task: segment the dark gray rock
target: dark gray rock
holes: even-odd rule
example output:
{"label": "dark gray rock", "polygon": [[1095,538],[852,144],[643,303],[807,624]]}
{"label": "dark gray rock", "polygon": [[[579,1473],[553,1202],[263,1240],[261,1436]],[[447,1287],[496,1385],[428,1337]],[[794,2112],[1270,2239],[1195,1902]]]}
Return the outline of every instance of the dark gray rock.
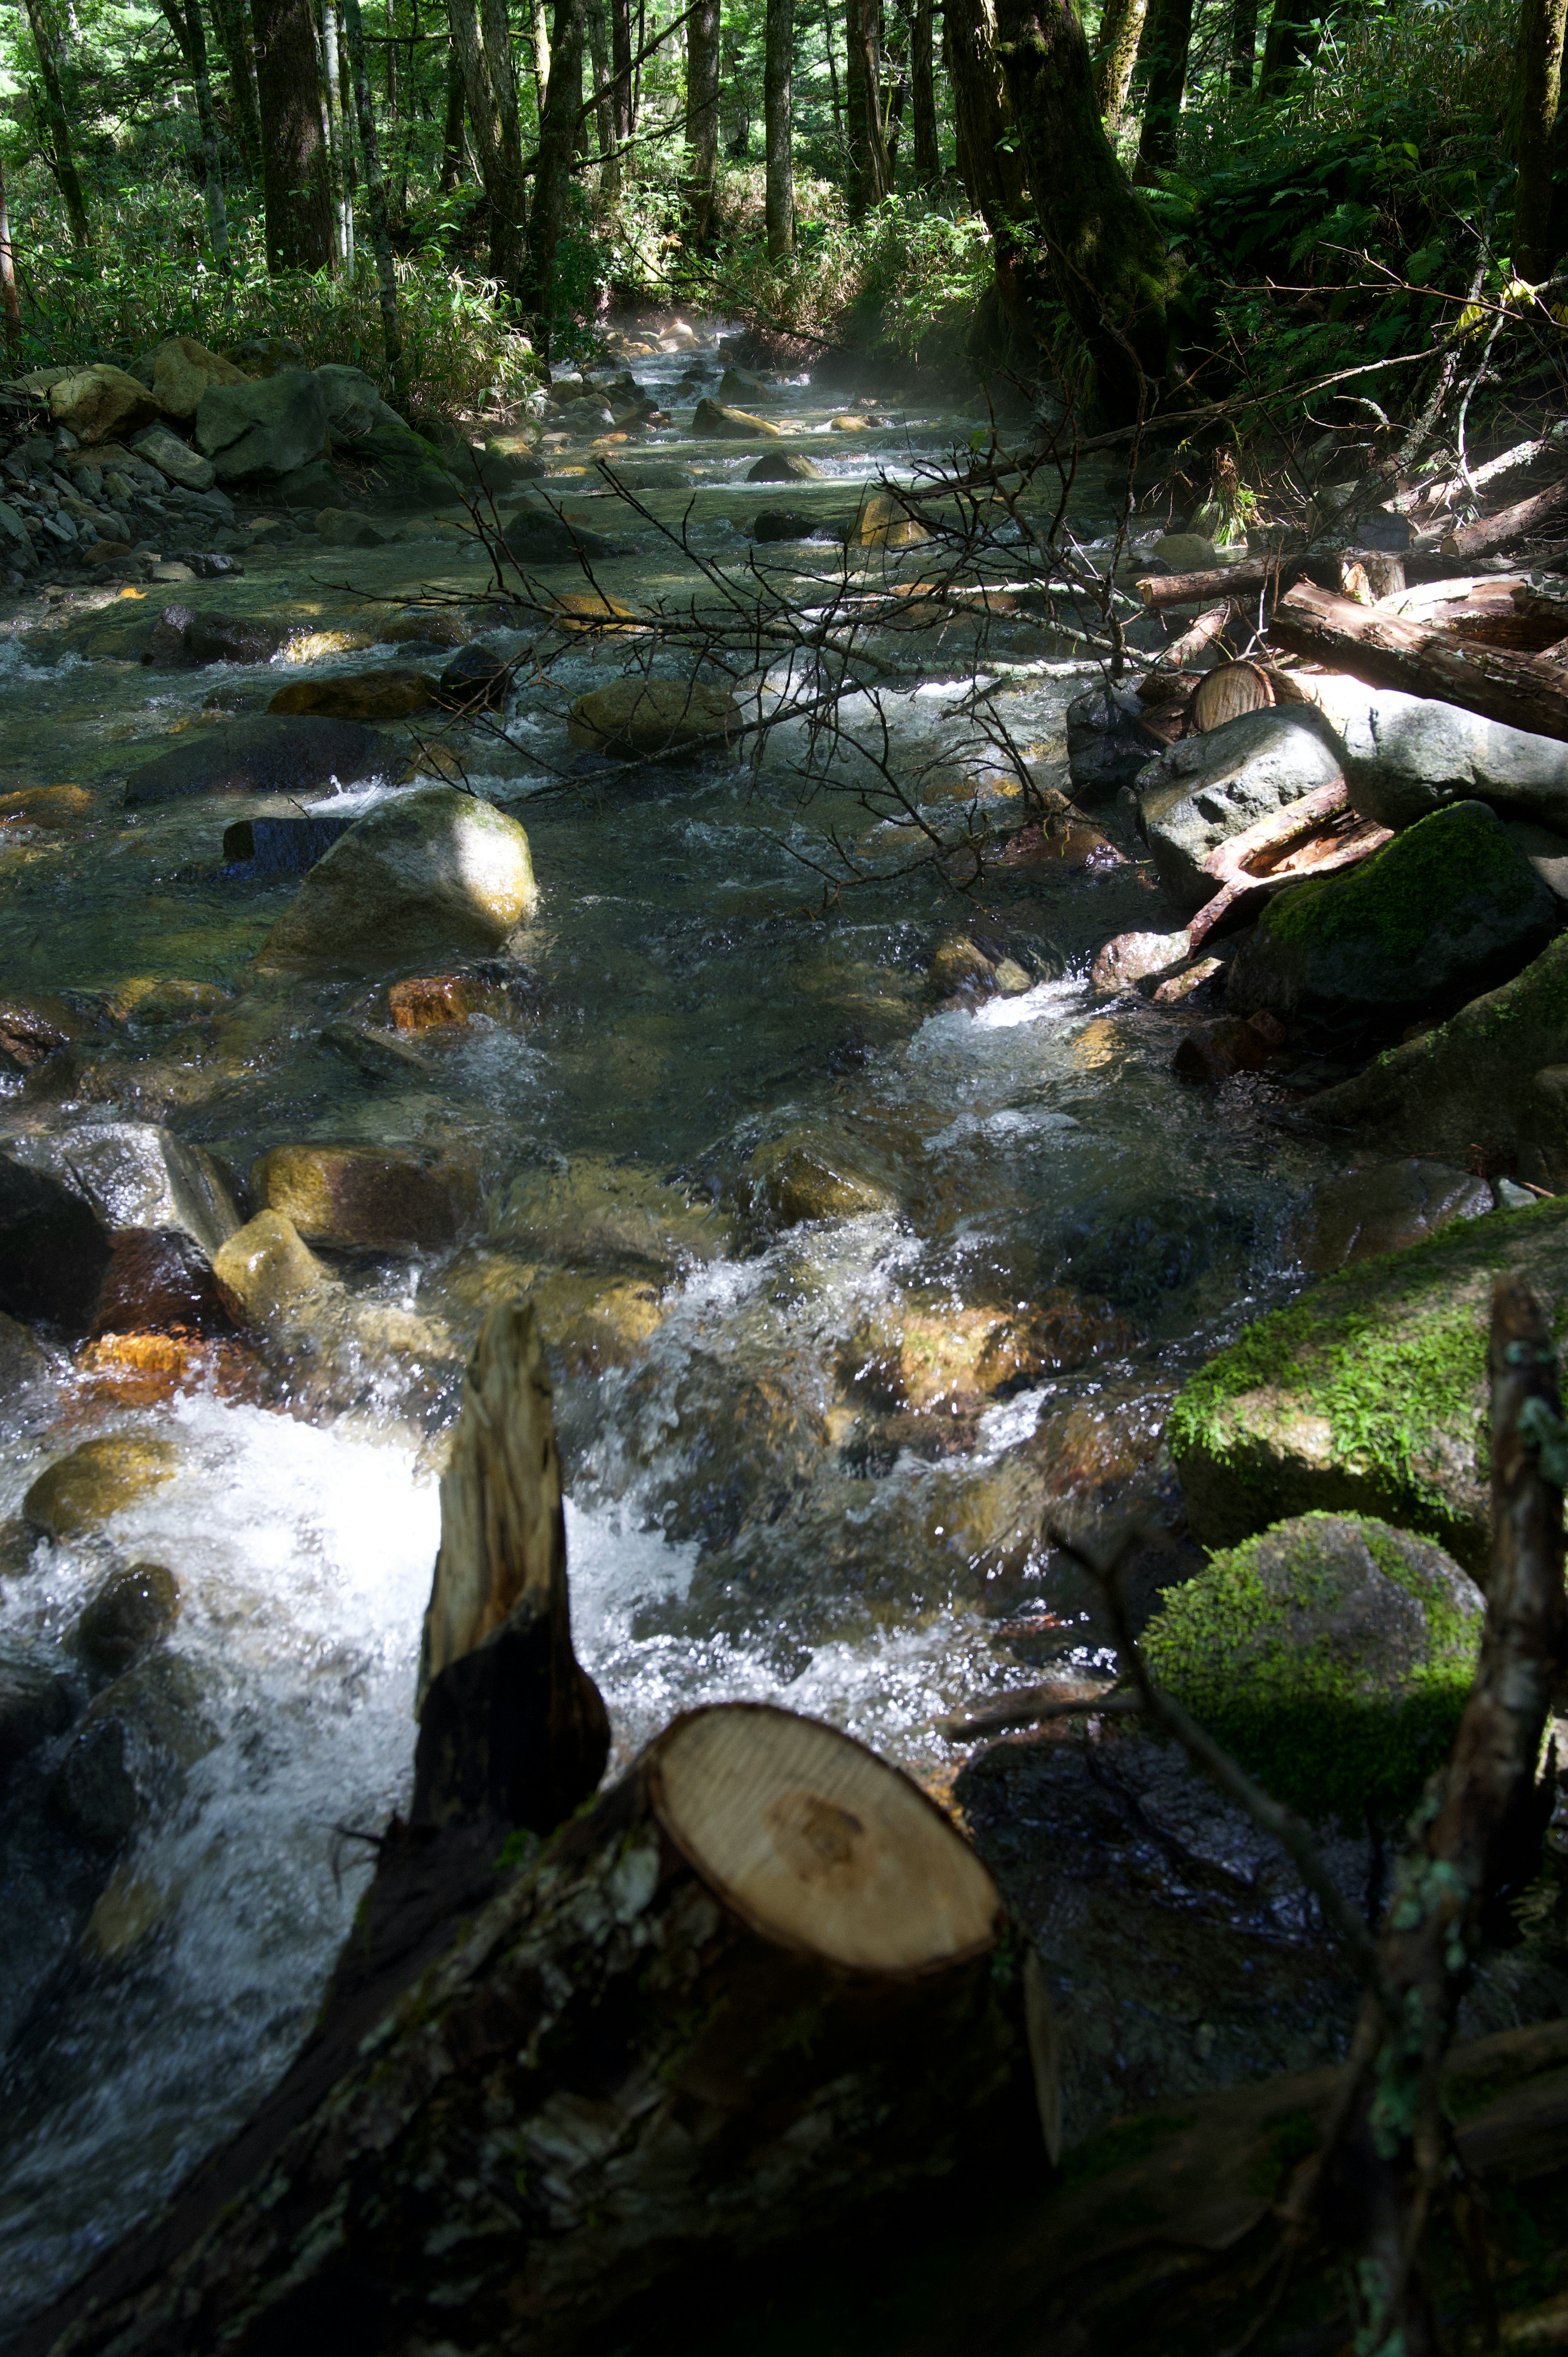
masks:
{"label": "dark gray rock", "polygon": [[0,1311],[27,1324],[45,1322],[72,1335],[85,1335],[94,1315],[101,1285],[113,1254],[109,1234],[79,1192],[56,1176],[24,1167],[8,1153],[0,1156]]}
{"label": "dark gray rock", "polygon": [[219,483],[275,482],[325,456],[328,432],[328,408],[322,389],[312,372],[284,368],[270,377],[240,384],[210,385],[201,397],[195,417],[196,447],[211,460]]}
{"label": "dark gray rock", "polygon": [[[48,1377],[50,1371],[49,1358],[27,1329],[15,1318],[0,1311],[0,1405],[10,1404]],[[3,1237],[0,1237],[0,1253],[4,1250]]]}
{"label": "dark gray rock", "polygon": [[290,815],[239,821],[225,828],[222,839],[223,858],[230,875],[247,879],[305,875],[354,821],[349,816],[331,818]]}
{"label": "dark gray rock", "polygon": [[673,462],[657,462],[618,464],[612,461],[613,470],[618,480],[630,490],[639,490],[682,489],[695,487],[699,479],[691,468]]}
{"label": "dark gray rock", "polygon": [[515,562],[523,565],[574,564],[609,557],[617,553],[616,545],[604,536],[582,525],[572,523],[546,509],[525,508],[516,511],[507,522],[505,529],[506,550]]}
{"label": "dark gray rock", "polygon": [[278,500],[288,506],[315,512],[341,504],[345,496],[343,483],[328,459],[322,457],[281,477],[274,487]]}
{"label": "dark gray rock", "polygon": [[133,771],[125,789],[126,807],[136,808],[198,794],[247,792],[300,795],[319,791],[335,781],[348,787],[384,772],[390,756],[384,738],[360,723],[308,716],[262,715],[204,727]]}
{"label": "dark gray rock", "polygon": [[458,650],[446,664],[439,678],[440,701],[461,712],[471,713],[497,708],[504,703],[512,683],[512,673],[507,662],[492,650],[478,643],[472,643]]}
{"label": "dark gray rock", "polygon": [[1417,1014],[1444,1012],[1508,979],[1546,946],[1557,926],[1556,900],[1489,807],[1470,801],[1435,812],[1356,869],[1288,888],[1273,900],[1238,950],[1228,974],[1228,1004],[1239,1014],[1268,1011],[1285,1022],[1356,1023],[1390,1030],[1410,1022]]}
{"label": "dark gray rock", "polygon": [[800,481],[827,479],[826,470],[808,456],[778,453],[767,455],[757,459],[748,470],[746,479],[749,482]]}
{"label": "dark gray rock", "polygon": [[19,1760],[64,1730],[76,1715],[77,1705],[67,1678],[41,1663],[18,1653],[0,1652],[0,1778]]}
{"label": "dark gray rock", "polygon": [[74,1643],[94,1671],[109,1678],[118,1676],[145,1656],[175,1623],[179,1612],[179,1587],[172,1573],[156,1563],[135,1563],[112,1574],[90,1598],[77,1620]]}
{"label": "dark gray rock", "polygon": [[1133,783],[1163,743],[1144,724],[1144,708],[1132,690],[1108,684],[1086,691],[1068,705],[1066,717],[1070,780],[1075,797],[1080,801],[1104,800]]}
{"label": "dark gray rock", "polygon": [[49,1785],[50,1808],[70,1833],[91,1847],[109,1852],[121,1846],[154,1810],[176,1799],[184,1787],[188,1770],[218,1739],[203,1711],[201,1684],[190,1664],[176,1654],[157,1651],[113,1680],[90,1706]]}
{"label": "dark gray rock", "polygon": [[1396,831],[1455,801],[1477,798],[1568,834],[1568,744],[1494,722],[1445,703],[1386,690],[1370,694],[1347,716],[1343,726],[1346,773],[1354,806],[1364,815]]}
{"label": "dark gray rock", "polygon": [[1341,750],[1331,726],[1314,707],[1287,707],[1247,714],[1201,736],[1177,740],[1140,772],[1135,788],[1141,830],[1149,844],[1161,881],[1183,908],[1196,909],[1218,888],[1201,863],[1224,842],[1341,775]]}
{"label": "dark gray rock", "polygon": [[1455,1221],[1488,1215],[1494,1208],[1490,1186],[1475,1173],[1426,1157],[1408,1157],[1325,1181],[1314,1190],[1299,1224],[1299,1251],[1303,1265],[1316,1275],[1328,1275],[1349,1264],[1422,1243]]}
{"label": "dark gray rock", "polygon": [[853,519],[818,517],[780,508],[760,511],[751,524],[752,538],[760,543],[791,542],[816,537],[843,539],[853,525]]}
{"label": "dark gray rock", "polygon": [[183,604],[166,607],[151,631],[145,661],[160,667],[199,666],[217,662],[253,665],[269,662],[283,644],[283,632],[266,619],[197,612]]}
{"label": "dark gray rock", "polygon": [[4,1163],[64,1187],[91,1211],[107,1238],[124,1231],[172,1231],[189,1237],[210,1257],[241,1223],[228,1184],[210,1156],[154,1123],[110,1121],[82,1123],[18,1136],[6,1146]]}
{"label": "dark gray rock", "polygon": [[373,380],[365,371],[348,365],[328,363],[317,367],[314,373],[324,398],[327,418],[335,446],[368,437],[384,424],[383,412],[406,431],[403,422],[385,404]]}

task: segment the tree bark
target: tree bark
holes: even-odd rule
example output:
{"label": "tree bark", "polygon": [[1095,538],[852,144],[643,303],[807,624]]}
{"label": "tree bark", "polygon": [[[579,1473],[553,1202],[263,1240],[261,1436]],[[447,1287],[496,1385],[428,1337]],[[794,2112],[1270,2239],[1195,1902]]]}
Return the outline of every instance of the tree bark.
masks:
{"label": "tree bark", "polygon": [[[630,141],[634,130],[631,24],[628,0],[610,0],[611,59],[615,81],[612,95],[612,125],[618,153]],[[621,157],[618,167],[624,176],[630,177],[630,156]]]}
{"label": "tree bark", "polygon": [[213,0],[213,16],[230,81],[232,112],[231,131],[242,159],[246,179],[254,184],[262,175],[261,136],[249,12],[244,0]]}
{"label": "tree bark", "polygon": [[679,2272],[723,2282],[726,2266],[833,2225],[872,2201],[897,2205],[940,2175],[979,2167],[1020,2190],[1044,2168],[1035,2090],[1049,2100],[1050,2030],[1043,1984],[1010,1939],[988,1873],[924,1793],[848,1737],[764,1705],[736,1704],[687,1714],[663,1733],[621,1782],[561,1830],[536,1867],[479,1902],[451,1945],[433,1955],[427,1927],[433,1893],[452,1904],[459,1863],[477,1879],[482,1857],[394,1839],[311,2043],[253,2126],[189,2186],[166,2225],[102,2266],[74,2301],[73,2357],[216,2356],[340,2342],[346,2315],[361,2357],[448,2341],[458,2315],[465,2344],[568,2357],[613,2326],[617,2344],[635,2345],[650,2297]]}
{"label": "tree bark", "polygon": [[1538,535],[1543,526],[1561,521],[1568,511],[1568,480],[1563,480],[1532,496],[1464,526],[1446,535],[1443,542],[1444,556],[1466,559],[1489,554],[1505,548],[1512,542]]}
{"label": "tree bark", "polygon": [[521,291],[522,305],[536,322],[536,342],[547,359],[555,286],[555,257],[564,228],[564,200],[571,170],[580,101],[585,0],[555,0],[545,112],[540,134]]}
{"label": "tree bark", "polygon": [[606,0],[587,0],[587,25],[593,87],[593,115],[600,161],[600,196],[608,197],[615,193],[613,180],[619,178],[614,156],[614,139],[611,100],[611,74]]}
{"label": "tree bark", "polygon": [[209,237],[215,265],[223,275],[230,270],[230,247],[216,117],[212,103],[205,25],[199,0],[188,0],[183,11],[175,0],[165,0],[165,12],[191,76],[200,145],[204,201],[209,221]]}
{"label": "tree bark", "polygon": [[[488,48],[481,32],[477,0],[447,0],[451,38],[459,61],[475,156],[489,208],[489,273],[505,290],[516,289],[523,274],[527,207],[521,151],[514,135],[509,137],[507,119],[495,86]],[[516,132],[515,110],[511,115],[512,134]]]}
{"label": "tree bark", "polygon": [[547,0],[530,0],[530,18],[532,37],[532,61],[536,101],[536,119],[542,130],[546,108],[552,54],[550,22]]}
{"label": "tree bark", "polygon": [[1453,704],[1510,726],[1568,741],[1568,667],[1548,658],[1469,642],[1460,643],[1444,631],[1407,622],[1303,581],[1280,601],[1269,624],[1269,636],[1284,647],[1366,682]]}
{"label": "tree bark", "polygon": [[360,0],[341,0],[355,89],[360,147],[364,164],[373,249],[375,254],[385,362],[394,404],[407,398],[395,273],[389,228],[387,201],[366,54]]}
{"label": "tree bark", "polygon": [[338,55],[340,37],[337,0],[322,0],[321,21],[324,105],[329,154],[338,255],[345,269],[350,265],[353,253],[352,206],[356,177],[351,158],[352,136],[349,113],[345,113]]}
{"label": "tree bark", "polygon": [[764,122],[765,133],[765,215],[768,260],[775,263],[788,258],[794,246],[793,141],[792,91],[795,26],[795,0],[767,0],[765,28]]}
{"label": "tree bark", "polygon": [[928,193],[936,191],[940,182],[942,170],[934,76],[934,0],[915,0],[911,41],[911,101],[915,171],[918,187]]}
{"label": "tree bark", "polygon": [[38,0],[27,0],[27,14],[38,59],[51,154],[51,167],[65,206],[73,244],[80,253],[92,250],[91,229],[72,149],[69,119],[53,35]]}
{"label": "tree bark", "polygon": [[1318,45],[1318,36],[1312,28],[1320,15],[1320,0],[1275,0],[1265,40],[1262,66],[1258,83],[1259,95],[1277,99],[1292,75],[1311,63]]}
{"label": "tree bark", "polygon": [[1187,81],[1193,17],[1193,0],[1152,0],[1150,67],[1139,148],[1140,175],[1168,168],[1175,159],[1180,118]]}
{"label": "tree bark", "polygon": [[466,96],[461,59],[455,41],[450,41],[448,49],[439,192],[449,196],[463,177],[466,142],[465,135]]}
{"label": "tree bark", "polygon": [[331,203],[320,110],[320,70],[314,16],[308,0],[252,0],[257,59],[258,96],[263,139],[263,179],[267,267],[274,274],[295,269],[312,272],[329,267],[332,256]]}
{"label": "tree bark", "polygon": [[1058,293],[1082,340],[1090,367],[1086,406],[1099,421],[1114,425],[1145,414],[1170,363],[1170,326],[1166,310],[1182,275],[1149,209],[1123,174],[1109,141],[1098,103],[1083,30],[1071,0],[997,0],[998,43],[1026,176]]}
{"label": "tree bark", "polygon": [[2,160],[0,163],[0,306],[4,312],[4,334],[8,353],[14,362],[20,348],[21,332],[20,315],[7,194]]}
{"label": "tree bark", "polygon": [[861,218],[887,194],[891,184],[881,109],[881,0],[845,0],[845,32],[846,52],[845,107],[848,167],[846,196],[852,218]]}
{"label": "tree bark", "polygon": [[1259,0],[1232,0],[1231,5],[1229,79],[1231,91],[1238,95],[1250,95],[1252,89],[1256,59],[1256,38]]}
{"label": "tree bark", "polygon": [[1146,17],[1147,0],[1110,0],[1101,19],[1099,46],[1094,59],[1095,94],[1110,137],[1113,142],[1118,133]]}
{"label": "tree bark", "polygon": [[687,154],[682,190],[686,243],[697,252],[706,251],[712,243],[719,135],[720,55],[720,0],[696,0],[687,23],[685,139]]}
{"label": "tree bark", "polygon": [[1515,164],[1513,258],[1522,276],[1537,284],[1549,276],[1554,257],[1551,250],[1550,228],[1553,188],[1554,134],[1559,106],[1565,24],[1568,20],[1568,0],[1522,0],[1518,43],[1512,124]]}

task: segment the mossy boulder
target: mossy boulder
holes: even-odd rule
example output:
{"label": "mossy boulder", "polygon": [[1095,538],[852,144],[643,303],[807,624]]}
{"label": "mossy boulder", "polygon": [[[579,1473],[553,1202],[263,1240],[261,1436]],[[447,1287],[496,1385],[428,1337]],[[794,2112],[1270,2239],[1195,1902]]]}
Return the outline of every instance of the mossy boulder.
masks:
{"label": "mossy boulder", "polygon": [[1390,1029],[1425,1011],[1444,1011],[1514,974],[1546,946],[1556,928],[1556,899],[1495,813],[1483,802],[1453,803],[1415,824],[1371,859],[1348,871],[1294,885],[1270,903],[1229,969],[1228,1001],[1242,1016],[1265,1010],[1286,1021],[1364,1022]]}
{"label": "mossy boulder", "polygon": [[1555,1331],[1568,1316],[1568,1199],[1455,1223],[1424,1244],[1354,1265],[1308,1289],[1295,1303],[1254,1323],[1187,1382],[1173,1405],[1166,1433],[1196,1538],[1208,1546],[1230,1546],[1284,1518],[1315,1510],[1375,1513],[1440,1542],[1471,1572],[1485,1570],[1490,1541],[1487,1359],[1491,1284],[1500,1271],[1518,1267],[1541,1297]]}
{"label": "mossy boulder", "polygon": [[1215,1555],[1202,1573],[1166,1594],[1143,1641],[1151,1673],[1274,1797],[1316,1821],[1393,1821],[1405,1816],[1450,1750],[1472,1679],[1484,1619],[1484,1599],[1474,1583],[1440,1547],[1375,1519],[1310,1512]]}

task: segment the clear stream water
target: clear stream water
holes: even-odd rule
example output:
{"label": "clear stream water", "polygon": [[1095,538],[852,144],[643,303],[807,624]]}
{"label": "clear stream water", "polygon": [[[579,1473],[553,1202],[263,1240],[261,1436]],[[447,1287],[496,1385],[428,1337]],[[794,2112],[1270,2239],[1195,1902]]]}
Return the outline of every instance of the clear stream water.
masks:
{"label": "clear stream water", "polygon": [[[927,873],[856,886],[827,907],[800,857],[834,823],[875,862],[890,839],[846,791],[801,809],[780,766],[571,773],[564,705],[620,666],[613,640],[519,691],[503,741],[469,749],[469,774],[527,824],[544,899],[513,960],[520,1017],[419,1039],[424,1071],[374,1080],[319,1041],[379,982],[258,982],[248,963],[293,889],[220,875],[224,803],[200,800],[128,815],[118,785],[133,763],[220,706],[263,708],[281,670],[154,673],[126,659],[113,632],[162,601],[62,601],[0,644],[0,788],[72,781],[91,791],[91,811],[65,830],[0,826],[0,986],[110,1002],[132,976],[217,983],[228,1000],[194,1024],[124,1029],[99,1094],[55,1103],[0,1082],[3,1129],[162,1116],[236,1175],[282,1141],[381,1142],[465,1159],[485,1189],[481,1230],[446,1257],[341,1263],[363,1317],[360,1346],[250,1400],[204,1383],[138,1403],[60,1359],[53,1382],[0,1405],[0,1646],[83,1677],[72,1637],[81,1603],[114,1566],[153,1560],[176,1573],[183,1604],[169,1646],[187,1670],[200,1740],[117,1857],[89,1854],[50,1816],[46,1795],[69,1733],[13,1772],[1,1837],[0,2286],[13,2319],[43,2304],[242,2118],[303,2037],[367,1872],[347,1829],[376,1827],[408,1797],[416,1641],[438,1533],[435,1469],[464,1357],[489,1299],[533,1285],[557,1351],[577,1648],[606,1692],[619,1761],[682,1706],[757,1695],[832,1718],[939,1784],[961,1756],[937,1731],[942,1716],[1041,1673],[1040,1625],[1072,1669],[1096,1655],[1080,1594],[1037,1535],[1047,1509],[1082,1515],[1136,1491],[1170,1503],[1157,1449],[1162,1412],[1181,1371],[1290,1286],[1289,1219],[1325,1161],[1274,1126],[1254,1084],[1194,1092],[1171,1077],[1171,1018],[1089,992],[1088,960],[1111,933],[1174,922],[1142,869],[1005,872],[966,906]],[[865,1377],[872,1337],[919,1317],[931,1332],[1047,1296],[1081,1307],[1098,1353],[960,1415],[904,1413]],[[434,580],[470,595],[483,576],[451,526],[435,522],[374,553],[259,544],[242,580],[166,594],[329,631]],[[721,567],[745,563],[746,515],[811,487],[745,485],[757,447],[690,440],[691,354],[634,358],[639,380],[665,387],[677,423],[626,454],[692,464],[701,489],[643,496]],[[70,1544],[38,1539],[17,1518],[27,1484],[68,1448],[111,1432],[174,1442],[175,1475]],[[962,636],[928,639],[897,701],[895,750],[936,814],[963,807]],[[913,467],[968,441],[972,417],[910,412],[861,437],[826,432],[837,404],[799,380],[779,407],[836,479]],[[757,1152],[789,1134],[869,1189],[857,1212],[785,1227],[748,1182]],[[936,944],[966,931],[1024,964],[1030,987],[971,1007],[940,1002],[929,972]],[[1041,778],[1066,778],[1061,709],[1082,683],[1060,670],[1002,693],[997,706]],[[670,591],[684,576],[667,544],[645,548],[605,570],[612,591]],[[996,641],[1020,663],[1064,651],[1023,615]],[[397,659],[327,645],[308,663],[322,675]],[[1001,824],[1017,806],[993,777],[979,807]]]}

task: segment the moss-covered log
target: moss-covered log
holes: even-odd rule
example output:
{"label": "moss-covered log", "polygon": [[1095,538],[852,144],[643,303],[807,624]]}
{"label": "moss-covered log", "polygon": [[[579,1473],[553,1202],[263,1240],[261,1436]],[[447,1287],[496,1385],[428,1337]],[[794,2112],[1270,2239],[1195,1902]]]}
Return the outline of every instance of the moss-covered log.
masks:
{"label": "moss-covered log", "polygon": [[1172,307],[1183,274],[1150,210],[1123,173],[1106,134],[1081,22],[1071,0],[997,0],[997,40],[1029,189],[1046,241],[1053,283],[1085,346],[1091,366],[1090,404],[1101,423],[1117,425],[1149,411],[1171,364]]}
{"label": "moss-covered log", "polygon": [[[1029,2047],[1048,2072],[1048,2029],[988,1874],[938,1809],[908,1780],[835,1730],[763,1706],[724,1706],[677,1719],[619,1784],[560,1833],[538,1864],[481,1903],[448,1947],[431,1958],[428,1902],[411,1853],[402,1932],[386,1914],[367,1930],[371,1965],[351,1941],[323,2027],[257,2123],[193,2181],[164,2225],[111,2259],[71,2299],[23,2335],[23,2353],[256,2357],[292,2346],[333,2346],[366,2357],[451,2342],[458,2317],[464,2348],[565,2357],[651,2287],[697,2262],[724,2266],[838,2223],[859,2204],[914,2190],[972,2159],[1018,2177],[1044,2165]],[[433,1849],[456,1872],[461,1835],[440,1835]],[[462,1869],[482,1896],[487,1861],[470,1855]]]}

